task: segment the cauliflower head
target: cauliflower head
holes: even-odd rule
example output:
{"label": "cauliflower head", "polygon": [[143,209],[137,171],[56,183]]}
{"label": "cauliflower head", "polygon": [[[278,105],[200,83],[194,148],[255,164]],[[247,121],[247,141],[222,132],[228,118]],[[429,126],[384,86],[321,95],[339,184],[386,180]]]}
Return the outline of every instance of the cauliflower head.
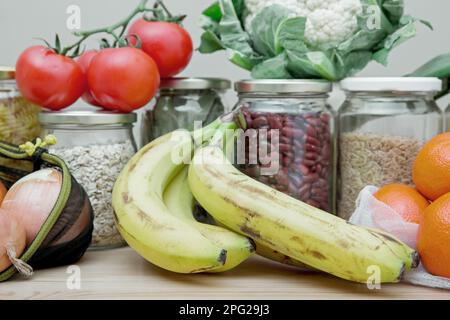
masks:
{"label": "cauliflower head", "polygon": [[292,11],[295,15],[307,18],[305,36],[307,44],[313,48],[323,51],[334,48],[352,36],[358,29],[357,16],[362,13],[363,8],[360,0],[245,0],[246,7],[248,11],[248,15],[245,21],[246,30],[249,30],[251,23],[257,14],[261,12],[264,8],[276,4],[281,5]]}

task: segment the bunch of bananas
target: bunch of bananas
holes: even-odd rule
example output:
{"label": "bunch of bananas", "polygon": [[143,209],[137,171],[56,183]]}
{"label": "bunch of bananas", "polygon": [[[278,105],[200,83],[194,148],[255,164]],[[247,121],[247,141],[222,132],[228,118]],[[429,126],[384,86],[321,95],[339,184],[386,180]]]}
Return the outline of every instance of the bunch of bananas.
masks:
{"label": "bunch of bananas", "polygon": [[[391,236],[378,231],[352,225],[337,217],[310,206],[256,181],[240,173],[226,157],[226,143],[216,143],[226,136],[225,132],[238,129],[235,122],[220,119],[202,130],[191,133],[178,131],[159,138],[140,150],[126,166],[116,182],[113,193],[113,205],[118,229],[128,244],[147,260],[161,268],[180,273],[221,272],[234,268],[247,259],[255,252],[270,259],[300,267],[318,270],[355,282],[366,282],[369,276],[368,271],[372,267],[379,267],[381,282],[398,282],[406,271],[417,266],[419,257],[416,252]],[[194,218],[195,200],[215,219],[216,225],[201,223]]]}

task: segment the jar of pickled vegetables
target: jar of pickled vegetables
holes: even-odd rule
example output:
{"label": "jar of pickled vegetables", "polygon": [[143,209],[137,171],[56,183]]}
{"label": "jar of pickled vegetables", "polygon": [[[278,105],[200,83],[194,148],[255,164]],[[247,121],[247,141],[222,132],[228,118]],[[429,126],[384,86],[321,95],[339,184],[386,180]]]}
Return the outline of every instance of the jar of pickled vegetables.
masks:
{"label": "jar of pickled vegetables", "polygon": [[[329,212],[334,212],[334,186],[335,182],[334,157],[334,134],[335,130],[333,113],[327,103],[328,94],[332,89],[332,84],[326,81],[316,80],[248,80],[236,83],[235,88],[239,95],[238,109],[240,109],[245,118],[246,129],[240,143],[244,148],[245,157],[241,157],[238,150],[237,163],[238,167],[246,174],[276,189],[313,206]],[[240,164],[239,157],[245,162]]]}
{"label": "jar of pickled vegetables", "polygon": [[223,96],[226,91],[231,88],[231,82],[225,79],[207,78],[174,78],[172,79],[163,79],[160,88],[156,103],[144,113],[141,126],[141,144],[144,145],[153,140],[165,134],[178,129],[183,129],[192,130],[196,122],[200,122],[204,126],[209,124],[223,114],[226,109]]}
{"label": "jar of pickled vegetables", "polygon": [[356,207],[355,203],[361,190],[368,185],[379,187],[392,183],[401,183],[413,186],[412,175],[412,166],[417,154],[425,142],[443,131],[442,112],[434,101],[435,94],[441,90],[442,82],[436,78],[348,78],[341,82],[342,89],[346,92],[347,98],[340,110],[338,120],[339,132],[338,203],[338,213],[340,217],[347,219],[352,215]]}
{"label": "jar of pickled vegetables", "polygon": [[38,115],[41,109],[37,106],[31,103],[22,97],[16,85],[15,76],[15,71],[13,68],[5,67],[0,67],[0,140],[10,143],[18,145],[22,144],[28,141],[32,141],[40,135],[41,131],[41,127],[38,119]]}

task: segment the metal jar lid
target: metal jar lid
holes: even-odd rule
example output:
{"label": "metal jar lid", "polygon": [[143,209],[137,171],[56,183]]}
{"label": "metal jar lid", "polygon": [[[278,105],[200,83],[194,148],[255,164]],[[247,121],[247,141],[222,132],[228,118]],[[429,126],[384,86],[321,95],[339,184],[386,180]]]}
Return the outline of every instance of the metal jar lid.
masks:
{"label": "metal jar lid", "polygon": [[1,66],[0,67],[0,81],[3,80],[14,80],[15,78],[15,69],[11,67]]}
{"label": "metal jar lid", "polygon": [[239,93],[251,93],[288,94],[302,93],[321,94],[332,92],[332,83],[324,80],[243,80],[235,83],[235,90]]}
{"label": "metal jar lid", "polygon": [[374,77],[370,78],[358,77],[351,77],[341,81],[341,88],[346,91],[353,92],[427,92],[439,92],[442,88],[442,82],[440,79],[431,77]]}
{"label": "metal jar lid", "polygon": [[160,87],[161,90],[205,90],[209,89],[222,90],[227,90],[231,88],[231,83],[229,80],[217,78],[172,78],[168,79],[162,79]]}
{"label": "metal jar lid", "polygon": [[39,114],[39,121],[44,125],[82,125],[80,126],[100,125],[131,124],[137,122],[137,117],[136,113],[119,113],[104,111],[72,111],[52,112],[44,111]]}

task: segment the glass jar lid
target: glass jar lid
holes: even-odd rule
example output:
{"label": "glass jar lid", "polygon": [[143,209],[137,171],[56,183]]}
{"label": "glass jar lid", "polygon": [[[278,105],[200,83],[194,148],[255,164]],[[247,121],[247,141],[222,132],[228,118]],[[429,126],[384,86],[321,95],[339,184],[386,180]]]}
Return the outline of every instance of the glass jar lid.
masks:
{"label": "glass jar lid", "polygon": [[14,80],[15,78],[15,69],[11,67],[1,66],[0,67],[0,81],[3,80]]}
{"label": "glass jar lid", "polygon": [[351,92],[437,92],[442,90],[442,82],[439,78],[425,77],[377,77],[365,78],[353,77],[342,80],[340,85],[343,90]]}
{"label": "glass jar lid", "polygon": [[231,81],[225,79],[217,78],[172,78],[168,79],[162,79],[160,87],[161,90],[205,90],[209,89],[222,90],[226,90],[231,88]]}
{"label": "glass jar lid", "polygon": [[299,93],[322,94],[332,92],[332,83],[325,80],[243,80],[235,83],[235,90],[239,93],[261,93],[284,94],[282,93],[291,94]]}
{"label": "glass jar lid", "polygon": [[52,112],[44,111],[39,114],[39,120],[42,125],[80,125],[84,126],[97,125],[114,125],[121,124],[123,125],[135,123],[137,121],[137,117],[136,113],[119,113],[104,111],[72,111]]}

